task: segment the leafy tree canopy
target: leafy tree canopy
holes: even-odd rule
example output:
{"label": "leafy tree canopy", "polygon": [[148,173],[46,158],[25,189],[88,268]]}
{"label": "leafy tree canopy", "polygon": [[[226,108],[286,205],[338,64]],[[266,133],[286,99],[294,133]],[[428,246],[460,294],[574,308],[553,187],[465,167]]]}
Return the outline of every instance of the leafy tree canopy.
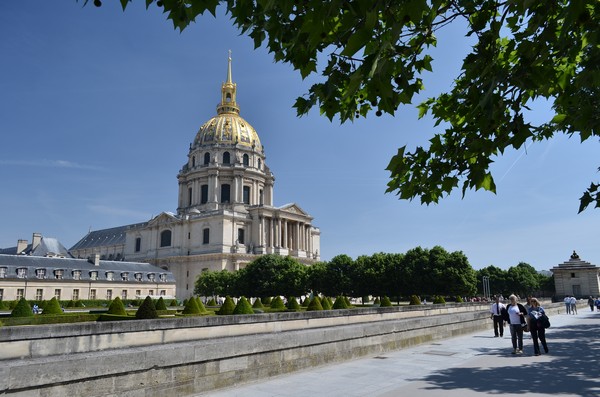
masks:
{"label": "leafy tree canopy", "polygon": [[[466,58],[451,90],[418,104],[421,117],[429,113],[442,131],[435,131],[428,147],[417,147],[412,152],[401,146],[387,167],[391,174],[387,191],[395,193],[402,199],[420,198],[423,204],[436,203],[456,189],[466,190],[481,189],[495,192],[496,186],[489,168],[494,158],[510,148],[521,149],[527,141],[540,141],[561,133],[578,136],[581,141],[600,136],[600,3],[596,0],[501,1],[479,0],[329,0],[279,1],[191,0],[146,0],[146,7],[155,4],[163,9],[176,28],[182,30],[198,17],[208,11],[214,16],[218,5],[224,6],[235,25],[254,40],[255,47],[267,47],[276,61],[290,63],[304,77],[321,73],[322,79],[294,104],[300,116],[316,106],[329,120],[338,117],[343,122],[366,116],[374,110],[378,117],[385,112],[393,115],[400,105],[413,103],[415,95],[424,89],[422,75],[433,70],[429,47],[436,46],[446,24],[459,22],[467,26],[465,33],[476,41]],[[553,113],[550,118],[538,124],[531,123],[526,116],[529,106],[538,99],[545,99],[552,103]],[[592,183],[580,199],[579,212],[592,204],[600,208],[600,183]],[[124,9],[133,0],[120,0]]]}

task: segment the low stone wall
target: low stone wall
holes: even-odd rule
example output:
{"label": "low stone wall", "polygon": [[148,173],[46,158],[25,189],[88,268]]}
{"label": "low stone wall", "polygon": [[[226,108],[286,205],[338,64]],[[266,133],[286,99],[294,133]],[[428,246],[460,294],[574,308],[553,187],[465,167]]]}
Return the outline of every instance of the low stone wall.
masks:
{"label": "low stone wall", "polygon": [[[374,355],[422,343],[491,328],[488,305],[438,305],[432,306],[381,308],[215,317],[197,317],[119,322],[0,328],[0,394],[31,396],[158,396],[171,395],[184,396],[325,364],[347,360],[367,355]],[[563,305],[544,305],[551,314]]]}

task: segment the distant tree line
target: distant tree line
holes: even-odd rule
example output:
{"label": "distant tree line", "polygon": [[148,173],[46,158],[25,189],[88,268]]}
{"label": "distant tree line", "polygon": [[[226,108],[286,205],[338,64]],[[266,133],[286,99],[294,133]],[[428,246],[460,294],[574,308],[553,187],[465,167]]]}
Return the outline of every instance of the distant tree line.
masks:
{"label": "distant tree line", "polygon": [[430,249],[418,247],[403,253],[378,253],[368,256],[360,256],[354,260],[346,254],[339,255],[328,261],[306,266],[291,257],[275,255],[263,255],[239,271],[205,271],[197,278],[194,293],[203,296],[241,296],[266,298],[279,295],[288,297],[306,295],[310,293],[328,296],[343,296],[359,298],[365,296],[388,296],[399,300],[413,295],[424,296],[471,296],[483,293],[482,276],[489,276],[492,294],[505,294],[516,293],[524,296],[540,291],[554,291],[553,279],[540,274],[528,264],[521,263],[507,271],[491,266],[475,272],[461,251],[449,252],[438,245]]}

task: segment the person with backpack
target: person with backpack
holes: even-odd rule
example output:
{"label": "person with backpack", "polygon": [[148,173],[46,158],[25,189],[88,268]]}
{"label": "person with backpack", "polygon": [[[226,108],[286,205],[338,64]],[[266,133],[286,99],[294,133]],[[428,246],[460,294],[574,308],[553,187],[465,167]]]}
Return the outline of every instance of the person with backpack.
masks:
{"label": "person with backpack", "polygon": [[539,343],[540,341],[546,354],[548,352],[548,348],[545,336],[545,325],[543,319],[546,315],[543,308],[541,307],[539,301],[535,298],[531,298],[531,305],[529,309],[529,328],[533,342],[534,346],[534,354],[537,356],[541,355]]}

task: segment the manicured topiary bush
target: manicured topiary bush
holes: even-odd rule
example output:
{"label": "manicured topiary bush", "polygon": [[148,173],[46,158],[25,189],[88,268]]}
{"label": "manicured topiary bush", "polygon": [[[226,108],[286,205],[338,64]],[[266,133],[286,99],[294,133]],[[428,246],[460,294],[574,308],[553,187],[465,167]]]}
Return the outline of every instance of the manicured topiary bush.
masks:
{"label": "manicured topiary bush", "polygon": [[434,296],[433,303],[436,304],[444,304],[446,303],[444,297],[440,296]]}
{"label": "manicured topiary bush", "polygon": [[185,307],[188,303],[188,299],[184,299],[182,305]]}
{"label": "manicured topiary bush", "polygon": [[286,305],[287,309],[291,311],[297,311],[301,309],[301,307],[295,297],[289,297]]}
{"label": "manicured topiary bush", "polygon": [[409,305],[421,305],[421,301],[419,297],[415,295],[411,295],[409,301]]}
{"label": "manicured topiary bush", "polygon": [[136,312],[135,318],[140,319],[154,319],[158,318],[158,314],[156,308],[152,299],[150,296],[147,296]]}
{"label": "manicured topiary bush", "polygon": [[324,310],[331,310],[333,305],[332,301],[331,300],[329,297],[322,297],[324,298],[320,299],[321,305],[323,309]]}
{"label": "manicured topiary bush", "polygon": [[200,297],[197,297],[196,301],[201,314],[206,313],[207,313],[207,311]]}
{"label": "manicured topiary bush", "polygon": [[190,298],[191,299],[187,300],[186,304],[182,312],[182,314],[189,315],[196,315],[201,313],[201,311],[198,305],[198,303],[196,299]]}
{"label": "manicured topiary bush", "polygon": [[225,300],[223,304],[220,309],[216,312],[216,314],[221,315],[229,315],[233,314],[236,305],[235,304],[230,296],[226,296]]}
{"label": "manicured topiary bush", "polygon": [[164,301],[163,297],[161,296],[155,304],[155,307],[157,311],[160,310],[167,310],[167,307],[165,302]]}
{"label": "manicured topiary bush", "polygon": [[59,301],[55,298],[57,297],[53,297],[49,302],[47,302],[43,309],[42,314],[45,315],[58,315],[63,314],[62,308],[60,306]]}
{"label": "manicured topiary bush", "polygon": [[391,307],[392,305],[391,301],[390,301],[389,297],[385,296],[384,295],[381,299],[380,303],[380,307]]}
{"label": "manicured topiary bush", "polygon": [[272,301],[272,298],[270,297],[262,297],[261,300],[264,306],[265,305],[270,305]]}
{"label": "manicured topiary bush", "polygon": [[459,303],[464,303],[464,301],[462,297],[460,296],[456,296],[456,302]]}
{"label": "manicured topiary bush", "polygon": [[218,306],[218,305],[215,299],[213,298],[211,298],[207,303],[206,305],[209,306]]}
{"label": "manicured topiary bush", "polygon": [[309,297],[305,297],[302,302],[301,305],[302,307],[306,307],[308,306],[310,302],[310,298]]}
{"label": "manicured topiary bush", "polygon": [[270,306],[271,310],[284,310],[287,308],[286,307],[281,297],[279,296],[277,296],[271,300]]}
{"label": "manicured topiary bush", "polygon": [[109,308],[108,309],[107,314],[126,316],[127,314],[125,307],[121,299],[117,295],[114,299],[110,304]]}
{"label": "manicured topiary bush", "polygon": [[255,309],[264,309],[264,305],[263,305],[261,300],[260,298],[256,298],[252,306],[254,310]]}
{"label": "manicured topiary bush", "polygon": [[347,296],[343,296],[344,299],[348,308],[352,307],[352,305],[348,297]]}
{"label": "manicured topiary bush", "polygon": [[177,299],[172,299],[169,304],[170,307],[174,307],[178,306],[178,304]]}
{"label": "manicured topiary bush", "polygon": [[319,297],[315,295],[309,304],[306,310],[309,311],[313,311],[324,310]]}
{"label": "manicured topiary bush", "polygon": [[247,314],[254,314],[252,307],[247,299],[243,296],[238,300],[233,312],[234,315]]}
{"label": "manicured topiary bush", "polygon": [[33,317],[34,315],[31,307],[27,301],[26,302],[25,298],[21,298],[14,307],[11,312],[11,317]]}
{"label": "manicured topiary bush", "polygon": [[342,296],[338,296],[335,301],[333,305],[333,309],[347,309],[348,307],[345,300]]}
{"label": "manicured topiary bush", "polygon": [[380,306],[380,298],[378,297],[376,297],[373,303],[374,306]]}

